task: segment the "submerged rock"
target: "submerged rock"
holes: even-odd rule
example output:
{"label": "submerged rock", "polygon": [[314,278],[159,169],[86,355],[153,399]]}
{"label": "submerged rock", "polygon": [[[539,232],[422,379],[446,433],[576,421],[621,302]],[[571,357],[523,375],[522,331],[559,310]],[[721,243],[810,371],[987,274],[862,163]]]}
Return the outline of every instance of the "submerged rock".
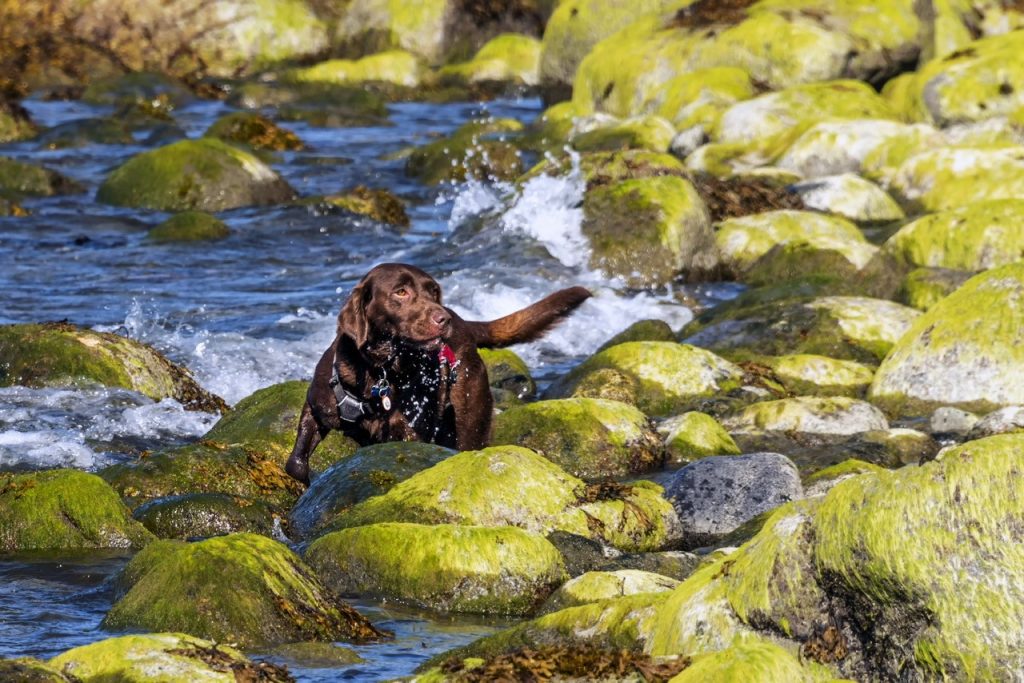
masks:
{"label": "submerged rock", "polygon": [[67,550],[87,548],[140,548],[154,539],[153,535],[131,517],[130,513],[118,496],[104,481],[95,475],[75,470],[49,470],[27,474],[0,474],[0,552],[14,552],[32,550]]}
{"label": "submerged rock", "polygon": [[1024,403],[1024,384],[1016,380],[1024,369],[1024,349],[1019,340],[1024,324],[1024,309],[1021,304],[1024,293],[1024,264],[1015,263],[990,270],[976,276],[919,317],[888,354],[878,370],[868,395],[869,399],[890,414],[903,416],[926,415],[939,406],[952,406],[976,412],[986,412],[1006,406]]}
{"label": "submerged rock", "polygon": [[445,525],[431,526],[401,523],[384,523],[346,529],[328,534],[315,541],[306,552],[306,559],[328,586],[340,594],[370,594],[439,611],[513,615],[529,614],[560,584],[567,578],[560,554],[551,544],[538,534],[510,527],[494,528]]}
{"label": "submerged rock", "polygon": [[121,121],[114,118],[87,118],[70,121],[53,127],[46,130],[37,137],[38,141],[41,146],[47,149],[62,149],[80,147],[91,144],[132,144],[134,139],[128,127]]}
{"label": "submerged rock", "polygon": [[299,150],[304,149],[304,144],[292,131],[282,128],[266,117],[252,112],[233,112],[217,119],[204,134],[207,137],[217,138],[226,142],[241,144],[255,150],[268,150],[272,151]]}
{"label": "submerged rock", "polygon": [[79,192],[83,189],[79,184],[56,171],[33,164],[4,157],[0,157],[0,191],[15,193],[16,195],[49,196]]}
{"label": "submerged rock", "polygon": [[595,480],[646,472],[661,467],[663,460],[662,445],[644,414],[632,406],[614,401],[586,398],[541,401],[511,408],[499,414],[494,421],[493,445],[512,444],[526,447],[553,461],[570,473],[585,480]]}
{"label": "submerged rock", "polygon": [[147,233],[147,239],[152,242],[159,243],[191,242],[200,241],[212,241],[227,238],[230,233],[228,226],[222,221],[207,213],[196,211],[185,211],[176,214],[153,228]]}
{"label": "submerged rock", "polygon": [[13,683],[73,683],[56,667],[51,666],[39,660],[31,658],[20,658],[12,659],[0,658],[0,680],[9,681]]}
{"label": "submerged rock", "polygon": [[350,607],[335,598],[300,559],[283,544],[255,534],[233,534],[190,544],[173,541],[158,541],[139,553],[125,568],[119,578],[122,594],[101,623],[104,629],[126,629],[179,630],[221,642],[228,641],[250,648],[304,640],[349,641],[377,640],[384,635]]}
{"label": "submerged rock", "polygon": [[549,597],[541,609],[541,613],[548,613],[583,604],[592,603],[607,599],[643,593],[656,593],[670,591],[679,584],[679,580],[648,572],[636,570],[619,570],[615,571],[591,571],[574,578],[565,583]]}
{"label": "submerged rock", "polygon": [[703,458],[680,469],[673,477],[665,492],[679,515],[683,530],[682,547],[688,549],[711,545],[756,516],[802,496],[803,492],[797,469],[789,459],[779,453],[749,453],[751,454]]}
{"label": "submerged rock", "polygon": [[139,342],[110,333],[97,332],[66,323],[0,325],[0,386],[18,385],[37,387],[73,386],[94,384],[131,389],[155,400],[172,398],[180,402],[186,409],[219,412],[227,409],[223,400],[200,387],[187,370],[172,363],[152,348]]}
{"label": "submerged rock", "polygon": [[510,180],[518,176],[523,168],[517,148],[505,139],[509,133],[514,133],[522,130],[522,124],[512,119],[471,120],[449,136],[415,149],[408,157],[405,169],[407,174],[417,178],[427,184],[437,184],[448,181],[461,182],[470,179],[484,180],[489,179]]}
{"label": "submerged rock", "polygon": [[166,74],[149,71],[137,71],[95,80],[82,92],[82,100],[90,104],[109,105],[120,107],[128,105],[147,105],[152,108],[158,107],[168,111],[192,101],[194,97],[186,85],[179,80]]}
{"label": "submerged rock", "polygon": [[253,155],[212,137],[193,140],[185,140],[154,150],[144,152],[130,159],[110,174],[100,187],[97,196],[98,201],[115,205],[164,210],[190,210],[217,211],[252,205],[260,206],[284,202],[294,197],[295,192],[278,174]]}
{"label": "submerged rock", "polygon": [[356,214],[366,216],[376,221],[390,225],[405,228],[409,227],[410,220],[403,201],[386,189],[372,189],[364,185],[359,185],[346,192],[327,196],[314,201],[325,203]]}
{"label": "submerged rock", "polygon": [[260,502],[218,493],[199,493],[155,499],[134,509],[133,517],[159,538],[187,540],[211,537],[240,532],[249,532],[273,536],[275,518],[266,505]]}
{"label": "submerged rock", "polygon": [[69,650],[50,660],[49,665],[83,683],[99,683],[103,681],[138,681],[143,682],[202,681],[212,683],[234,683],[239,680],[259,680],[271,683],[283,683],[293,680],[284,668],[262,662],[258,664],[252,662],[235,648],[182,633],[154,633],[110,638]]}
{"label": "submerged rock", "polygon": [[[704,349],[672,342],[627,342],[607,349],[592,356],[550,386],[546,397],[576,397],[613,398],[634,404],[647,415],[662,416],[698,407],[703,399],[725,393],[742,385],[743,373],[740,368]],[[615,396],[608,395],[610,381],[618,385]]]}

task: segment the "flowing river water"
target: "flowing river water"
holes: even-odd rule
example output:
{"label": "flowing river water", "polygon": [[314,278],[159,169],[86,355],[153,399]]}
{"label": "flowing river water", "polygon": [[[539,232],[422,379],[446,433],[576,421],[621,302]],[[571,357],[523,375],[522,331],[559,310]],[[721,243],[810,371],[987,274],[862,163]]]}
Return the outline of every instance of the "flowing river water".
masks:
{"label": "flowing river water", "polygon": [[[683,301],[709,302],[736,293],[726,283],[652,293],[634,291],[587,268],[587,242],[580,232],[582,183],[578,176],[534,179],[519,192],[497,182],[428,188],[405,176],[396,152],[448,132],[472,117],[487,115],[531,121],[542,109],[539,99],[509,99],[486,103],[391,105],[389,127],[317,128],[302,123],[285,124],[305,142],[307,150],[277,154],[271,165],[303,196],[334,193],[360,184],[387,188],[406,200],[413,227],[403,233],[343,212],[324,213],[303,205],[244,209],[221,213],[233,234],[215,243],[150,244],[145,232],[167,214],[105,206],[94,201],[96,189],[108,172],[148,145],[105,145],[49,150],[32,141],[3,146],[0,154],[53,167],[85,185],[86,193],[26,201],[30,217],[0,218],[0,323],[66,320],[147,342],[192,371],[201,384],[233,404],[258,389],[285,380],[306,378],[333,335],[337,311],[352,285],[374,264],[391,261],[412,263],[435,275],[443,286],[446,302],[466,318],[496,318],[562,287],[582,283],[596,294],[571,319],[540,341],[517,348],[542,385],[636,320],[659,317],[677,329],[693,316]],[[91,470],[134,458],[143,450],[173,446],[199,437],[217,420],[215,415],[183,411],[174,401],[155,402],[125,390],[30,389],[0,388],[0,470],[70,467]],[[128,557],[94,553],[80,556],[0,558],[0,656],[49,656],[109,636],[97,627],[112,600],[108,582]],[[379,680],[407,674],[427,657],[469,641],[503,625],[500,621],[445,616],[356,601],[356,605],[375,621],[397,632],[395,642],[358,648],[368,662],[338,670],[290,666],[299,680]],[[51,126],[82,118],[108,115],[111,109],[79,103],[30,100],[25,103],[39,125]],[[189,137],[199,136],[229,108],[219,102],[197,101],[174,112],[176,122]]]}

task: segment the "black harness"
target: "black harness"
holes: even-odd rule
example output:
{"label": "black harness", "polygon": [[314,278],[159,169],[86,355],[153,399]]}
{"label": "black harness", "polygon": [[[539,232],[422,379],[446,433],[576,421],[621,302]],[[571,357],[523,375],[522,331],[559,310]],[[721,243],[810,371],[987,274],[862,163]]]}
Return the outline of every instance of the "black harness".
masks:
{"label": "black harness", "polygon": [[335,350],[332,362],[332,375],[329,383],[336,398],[338,415],[343,421],[355,423],[362,418],[373,413],[373,409],[369,404],[347,390],[342,384],[337,368],[337,351]]}

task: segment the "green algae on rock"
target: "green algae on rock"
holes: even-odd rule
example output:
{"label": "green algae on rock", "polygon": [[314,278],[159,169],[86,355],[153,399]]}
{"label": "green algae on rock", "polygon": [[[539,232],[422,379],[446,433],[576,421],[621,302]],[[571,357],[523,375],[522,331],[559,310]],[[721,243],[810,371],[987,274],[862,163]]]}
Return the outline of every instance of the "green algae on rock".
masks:
{"label": "green algae on rock", "polygon": [[670,122],[658,116],[645,116],[613,121],[606,125],[601,125],[570,137],[571,146],[581,152],[612,151],[630,149],[644,149],[661,153],[667,152],[676,134],[676,130]]}
{"label": "green algae on rock", "polygon": [[311,200],[302,200],[302,204],[312,201],[318,203],[325,203],[356,214],[365,216],[382,223],[406,229],[410,224],[410,219],[402,200],[386,189],[372,189],[364,185],[359,185],[346,192],[329,195]]}
{"label": "green algae on rock", "polygon": [[33,138],[38,132],[38,128],[31,120],[26,109],[5,99],[0,105],[0,144]]}
{"label": "green algae on rock", "polygon": [[480,348],[479,353],[487,371],[488,380],[492,390],[507,392],[517,401],[532,398],[536,393],[536,385],[525,362],[515,352],[508,349],[488,349]]}
{"label": "green algae on rock", "polygon": [[402,0],[354,0],[347,5],[336,26],[332,42],[345,54],[360,56],[398,48],[411,52],[430,62],[439,62],[447,50],[445,24],[451,3],[447,0],[425,0],[411,4]]}
{"label": "green algae on rock", "polygon": [[15,193],[16,195],[49,196],[79,192],[83,189],[79,184],[56,171],[33,164],[5,157],[0,157],[0,191]]}
{"label": "green algae on rock", "polygon": [[662,444],[649,424],[647,417],[633,406],[610,400],[587,398],[566,399],[541,401],[511,408],[499,414],[495,420],[492,444],[513,444],[526,447],[553,461],[571,474],[587,481],[641,473],[660,468],[663,460]]}
{"label": "green algae on rock", "polygon": [[904,279],[897,298],[908,305],[923,311],[927,311],[937,303],[960,287],[965,282],[972,277],[973,273],[939,268],[918,268],[909,272]]}
{"label": "green algae on rock", "polygon": [[425,68],[420,58],[412,53],[401,50],[391,50],[354,60],[344,59],[336,59],[318,63],[312,66],[285,72],[282,77],[285,81],[342,84],[382,83],[410,87],[419,86],[425,75]]}
{"label": "green algae on rock", "polygon": [[130,513],[116,493],[99,476],[75,470],[49,470],[24,474],[0,474],[0,552],[13,552],[31,550],[66,550],[88,548],[139,548],[154,539],[153,535],[131,517]]}
{"label": "green algae on rock", "polygon": [[803,479],[805,495],[809,498],[824,495],[836,485],[845,480],[855,476],[884,472],[886,468],[854,458],[850,458],[840,463],[821,469]]}
{"label": "green algae on rock", "polygon": [[469,121],[449,136],[417,148],[408,157],[405,170],[408,175],[415,177],[427,184],[437,184],[448,181],[460,182],[470,179],[487,179],[512,180],[522,172],[522,162],[516,147],[506,140],[509,134],[521,131],[523,127],[518,121],[511,119],[488,119]]}
{"label": "green algae on rock", "polygon": [[709,415],[699,412],[688,412],[666,419],[658,425],[658,431],[664,436],[667,455],[666,465],[673,466],[684,465],[704,457],[720,455],[740,454],[740,449],[732,438],[719,422]]}
{"label": "green algae on rock", "polygon": [[922,217],[905,225],[885,242],[884,249],[906,265],[969,271],[980,271],[1017,261],[1024,250],[1024,199],[1010,199],[985,200]]}
{"label": "green algae on rock", "polygon": [[723,424],[733,435],[763,432],[778,432],[799,435],[847,435],[888,428],[887,420],[879,410],[867,402],[847,397],[801,397],[756,403],[747,406],[740,412],[724,420]]}
{"label": "green algae on rock", "polygon": [[172,363],[152,348],[139,342],[110,333],[97,332],[66,323],[0,325],[0,386],[20,385],[34,387],[76,386],[93,384],[131,389],[155,400],[172,398],[180,402],[186,409],[219,412],[227,409],[223,400],[200,387],[187,370]]}
{"label": "green algae on rock", "polygon": [[769,367],[775,377],[787,391],[800,396],[844,396],[854,398],[863,397],[871,383],[874,375],[874,368],[860,363],[812,354],[791,354],[782,356],[760,357],[754,361]]}
{"label": "green algae on rock", "polygon": [[58,668],[36,659],[19,657],[15,659],[0,658],[0,679],[12,683],[74,683],[61,672]]}
{"label": "green algae on rock", "polygon": [[1024,145],[987,148],[940,147],[922,151],[908,158],[899,168],[892,180],[890,189],[899,201],[915,210],[932,212],[955,209],[986,200],[1011,199],[1024,195]]}
{"label": "green algae on rock", "polygon": [[228,226],[221,220],[207,213],[198,211],[184,211],[174,215],[150,230],[147,235],[148,240],[155,243],[172,243],[219,240],[228,237],[230,233]]}
{"label": "green algae on rock", "polygon": [[747,640],[730,646],[723,650],[696,656],[687,668],[672,679],[670,683],[701,683],[705,681],[786,681],[790,683],[812,683],[833,678],[824,672],[817,672],[805,667],[794,653],[768,640]]}
{"label": "green algae on rock", "polygon": [[671,342],[627,342],[607,349],[592,356],[554,383],[548,390],[547,397],[556,398],[576,396],[602,398],[601,393],[609,371],[620,375],[627,384],[632,403],[646,414],[653,416],[665,416],[699,406],[703,399],[725,393],[740,386],[744,376],[740,368],[704,349],[693,346]]}
{"label": "green algae on rock", "polygon": [[132,157],[108,176],[100,187],[97,196],[98,201],[115,205],[164,210],[192,210],[217,211],[252,205],[261,206],[283,202],[293,198],[296,193],[278,174],[253,155],[214,138],[202,138],[194,140],[185,140]]}
{"label": "green algae on rock", "polygon": [[283,668],[265,664],[255,665],[235,648],[181,633],[153,633],[110,638],[66,651],[50,660],[49,665],[83,683],[101,683],[107,681],[138,681],[148,683],[184,683],[188,681],[202,681],[212,683],[233,683],[251,678],[269,683],[283,683],[294,680]]}
{"label": "green algae on rock", "polygon": [[445,66],[438,72],[442,83],[451,82],[462,85],[485,84],[502,84],[516,86],[536,86],[539,82],[540,74],[541,42],[535,38],[519,34],[508,33],[499,35],[488,42],[467,62]]}
{"label": "green algae on rock", "polygon": [[918,318],[888,354],[878,370],[868,395],[869,399],[890,414],[903,416],[924,415],[941,406],[952,406],[976,412],[987,412],[1004,406],[1024,403],[1024,384],[1017,381],[1024,359],[1024,348],[1020,339],[1024,325],[1024,308],[1020,305],[1024,291],[1024,265],[1019,262],[986,271],[974,277]]}
{"label": "green algae on rock", "polygon": [[597,602],[602,600],[644,593],[657,593],[672,590],[679,584],[679,580],[644,571],[626,569],[613,571],[590,571],[568,581],[556,590],[543,605],[541,613],[548,613],[579,605]]}
{"label": "green algae on rock", "polygon": [[307,641],[286,644],[275,647],[270,653],[285,660],[290,664],[296,664],[304,668],[323,669],[332,668],[366,662],[355,650],[331,643],[313,642]]}
{"label": "green algae on rock", "polygon": [[178,630],[222,642],[233,642],[248,648],[309,640],[334,641],[340,640],[363,641],[379,639],[384,634],[326,589],[303,561],[283,544],[262,536],[244,533],[218,537],[191,544],[174,541],[157,541],[141,552],[126,566],[121,578],[122,594],[101,623],[104,629]]}
{"label": "green algae on rock", "polygon": [[621,332],[615,335],[599,347],[597,351],[599,352],[616,345],[627,342],[650,341],[670,342],[675,340],[675,334],[665,321],[657,319],[644,319],[633,323]]}
{"label": "green algae on rock", "polygon": [[282,128],[266,117],[252,112],[233,112],[217,119],[203,135],[232,143],[241,144],[256,150],[284,151],[305,149],[303,143],[292,131]]}
{"label": "green algae on rock", "polygon": [[447,525],[428,526],[404,523],[383,523],[341,530],[323,536],[310,545],[304,556],[327,586],[341,594],[371,594],[404,603],[446,612],[516,615],[530,614],[567,577],[560,553],[539,534],[511,527],[494,528]]}
{"label": "green algae on rock", "polygon": [[89,118],[70,121],[50,128],[41,133],[37,139],[42,148],[54,150],[80,147],[91,144],[133,144],[135,140],[126,124],[117,118]]}
{"label": "green algae on rock", "polygon": [[240,532],[248,532],[273,536],[275,517],[264,503],[219,493],[198,493],[155,499],[135,509],[132,516],[159,538],[187,540],[210,537]]}

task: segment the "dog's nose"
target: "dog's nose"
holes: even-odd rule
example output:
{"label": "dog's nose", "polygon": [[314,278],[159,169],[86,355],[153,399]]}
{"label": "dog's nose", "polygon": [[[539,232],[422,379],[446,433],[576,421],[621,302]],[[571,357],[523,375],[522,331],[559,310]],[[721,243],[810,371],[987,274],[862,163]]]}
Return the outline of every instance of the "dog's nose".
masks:
{"label": "dog's nose", "polygon": [[448,325],[452,317],[445,311],[441,310],[433,313],[431,317],[432,321],[438,326],[436,327],[442,328]]}

